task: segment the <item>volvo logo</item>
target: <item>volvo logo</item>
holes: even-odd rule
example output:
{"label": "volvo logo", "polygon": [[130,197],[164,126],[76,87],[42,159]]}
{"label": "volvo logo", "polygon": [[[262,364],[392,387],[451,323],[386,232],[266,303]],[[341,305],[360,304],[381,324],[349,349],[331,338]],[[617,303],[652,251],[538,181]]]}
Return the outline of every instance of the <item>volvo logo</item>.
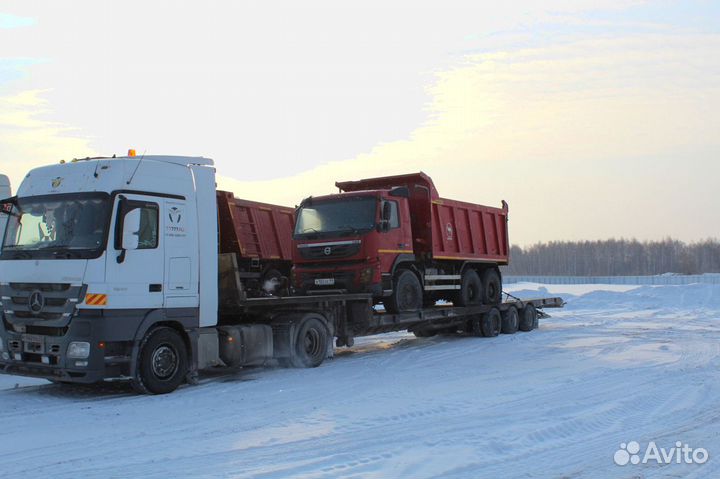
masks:
{"label": "volvo logo", "polygon": [[329,256],[332,252],[332,248],[328,246],[329,247],[325,247],[323,251],[326,256]]}
{"label": "volvo logo", "polygon": [[40,291],[35,291],[28,297],[28,304],[29,308],[33,314],[37,314],[41,312],[45,305],[45,299]]}

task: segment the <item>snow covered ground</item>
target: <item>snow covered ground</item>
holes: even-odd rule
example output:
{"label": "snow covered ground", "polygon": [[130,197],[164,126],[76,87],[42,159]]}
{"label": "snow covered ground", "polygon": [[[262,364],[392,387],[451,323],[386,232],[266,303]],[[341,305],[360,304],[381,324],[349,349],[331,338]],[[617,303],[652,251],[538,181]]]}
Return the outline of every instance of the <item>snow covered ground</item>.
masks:
{"label": "snow covered ground", "polygon": [[[74,388],[0,374],[0,467],[3,477],[386,477],[600,477],[718,477],[720,470],[720,285],[657,286],[541,285],[525,283],[512,285],[512,293],[524,297],[552,294],[564,296],[569,304],[542,322],[539,330],[490,339],[444,336],[420,339],[402,332],[359,340],[352,350],[339,350],[336,358],[313,370],[254,369],[231,375],[206,375],[200,385],[184,387],[167,396],[135,396],[125,387]],[[677,442],[709,451],[705,464],[615,464],[612,459],[622,443],[639,442],[642,456],[649,441],[668,450]]]}

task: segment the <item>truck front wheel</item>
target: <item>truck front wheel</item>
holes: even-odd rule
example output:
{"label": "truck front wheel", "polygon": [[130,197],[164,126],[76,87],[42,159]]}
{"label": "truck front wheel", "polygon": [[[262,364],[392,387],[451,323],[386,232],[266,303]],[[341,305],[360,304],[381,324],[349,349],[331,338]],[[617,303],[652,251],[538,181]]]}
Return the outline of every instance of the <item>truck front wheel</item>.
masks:
{"label": "truck front wheel", "polygon": [[135,376],[132,381],[133,388],[140,393],[160,394],[170,393],[182,384],[187,373],[188,366],[187,349],[183,340],[179,333],[172,328],[162,327],[152,331],[142,343],[139,355]]}
{"label": "truck front wheel", "polygon": [[423,304],[423,291],[420,282],[415,274],[411,270],[404,269],[399,272],[396,277],[392,294],[384,300],[384,305],[387,312],[392,313],[397,313],[417,311],[421,309]]}

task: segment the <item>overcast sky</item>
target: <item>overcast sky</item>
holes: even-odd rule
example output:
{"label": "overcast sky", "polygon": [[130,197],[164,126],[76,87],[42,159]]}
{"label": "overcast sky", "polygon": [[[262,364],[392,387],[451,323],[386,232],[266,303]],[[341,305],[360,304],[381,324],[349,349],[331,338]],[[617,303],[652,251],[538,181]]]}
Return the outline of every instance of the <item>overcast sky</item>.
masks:
{"label": "overcast sky", "polygon": [[8,174],[15,188],[29,168],[74,157],[121,154],[134,147],[139,153],[201,155],[216,160],[220,186],[248,199],[295,205],[305,196],[334,192],[334,181],[423,170],[432,176],[441,196],[492,205],[510,202],[511,242],[522,245],[549,240],[619,238],[658,239],[670,236],[688,241],[720,236],[720,1],[558,0],[501,2],[335,1],[276,2],[272,1],[4,1],[0,5],[0,172]]}

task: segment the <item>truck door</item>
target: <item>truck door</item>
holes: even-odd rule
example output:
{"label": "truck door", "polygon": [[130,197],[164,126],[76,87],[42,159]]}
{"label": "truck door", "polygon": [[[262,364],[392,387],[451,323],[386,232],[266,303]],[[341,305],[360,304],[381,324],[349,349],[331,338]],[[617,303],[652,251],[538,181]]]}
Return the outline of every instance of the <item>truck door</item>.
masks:
{"label": "truck door", "polygon": [[[106,278],[108,301],[107,306],[126,309],[149,308],[158,308],[163,306],[164,256],[163,250],[164,246],[160,232],[163,226],[163,207],[162,198],[135,194],[120,194],[116,198],[113,210],[113,225],[108,240],[106,264]],[[138,239],[137,249],[125,251],[122,248],[122,234],[124,218],[135,209],[140,211],[140,227],[137,233]]]}
{"label": "truck door", "polygon": [[165,290],[165,308],[197,308],[199,303],[198,280],[198,259],[196,233],[196,212],[193,204],[184,200],[174,199],[165,199],[164,204],[164,215],[165,225],[162,231],[165,244]]}
{"label": "truck door", "polygon": [[386,272],[390,270],[398,254],[412,254],[413,250],[411,231],[410,216],[406,200],[401,198],[395,199],[385,199],[381,204],[381,211],[388,211],[387,225],[384,231],[380,236],[379,249],[382,271]]}

